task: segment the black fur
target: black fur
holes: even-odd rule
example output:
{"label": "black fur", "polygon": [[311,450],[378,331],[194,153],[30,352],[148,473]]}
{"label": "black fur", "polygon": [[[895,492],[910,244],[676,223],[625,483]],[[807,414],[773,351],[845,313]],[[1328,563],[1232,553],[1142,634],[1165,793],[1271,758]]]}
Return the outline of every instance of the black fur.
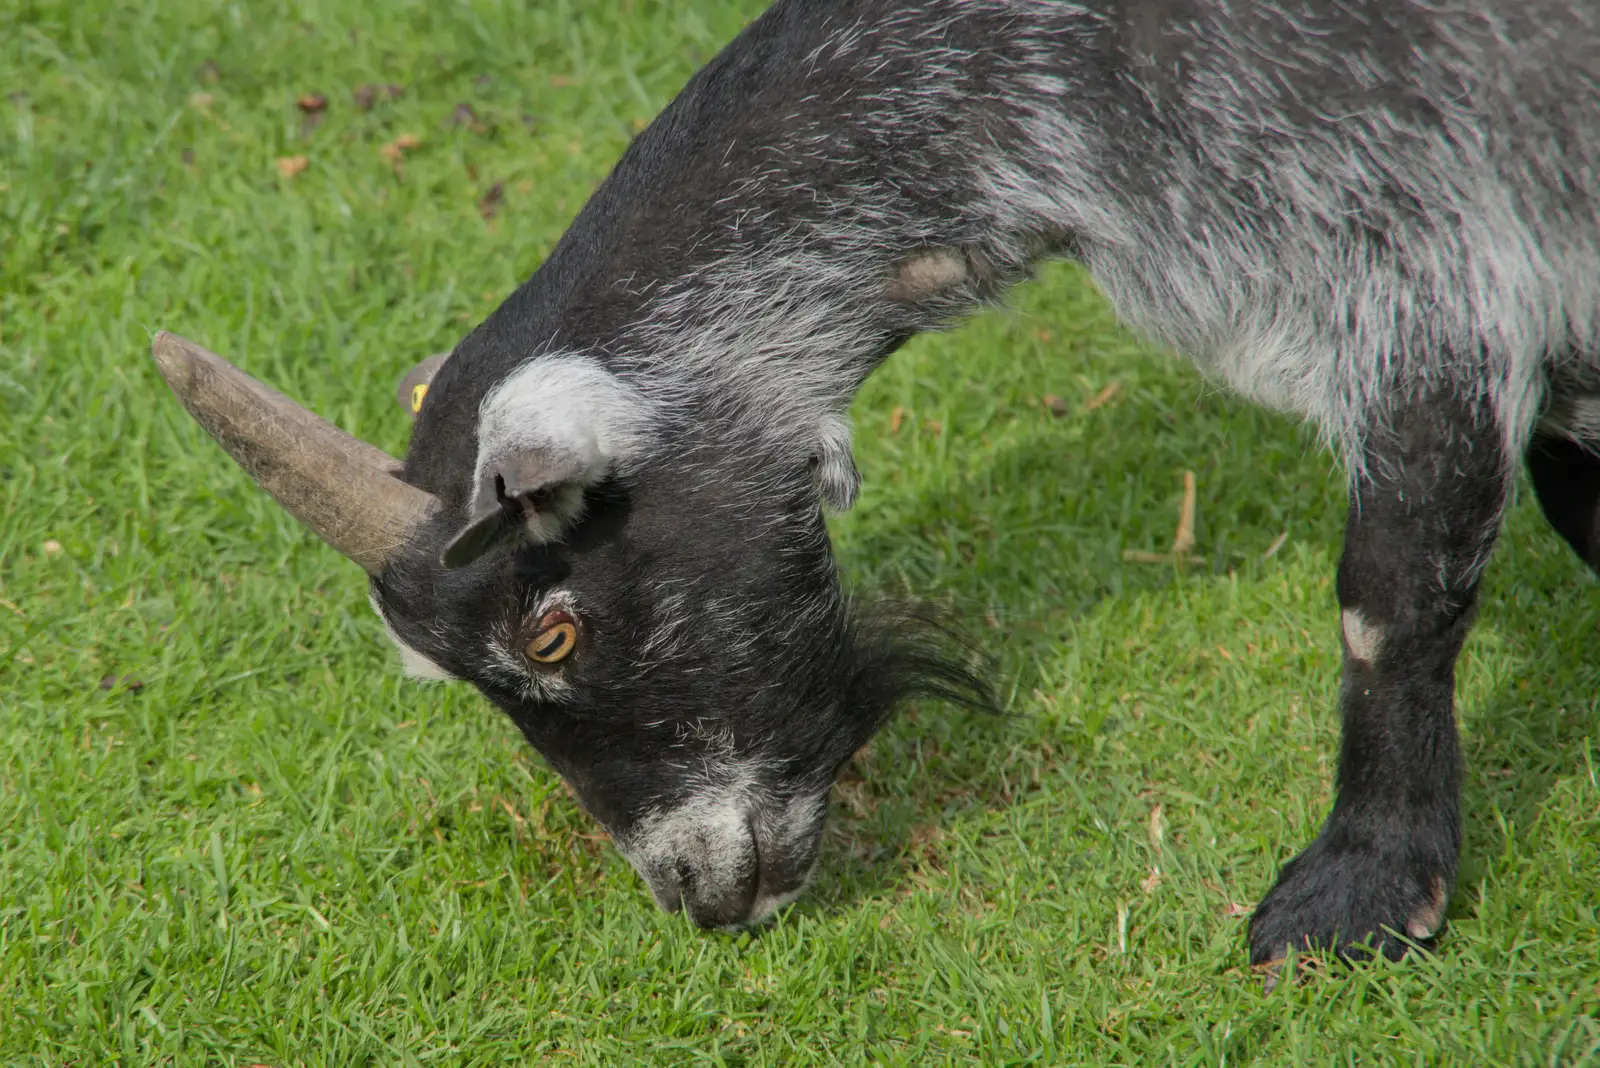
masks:
{"label": "black fur", "polygon": [[1591,568],[1600,574],[1600,458],[1591,446],[1557,434],[1543,434],[1536,437],[1528,452],[1528,468],[1540,507],[1550,524]]}

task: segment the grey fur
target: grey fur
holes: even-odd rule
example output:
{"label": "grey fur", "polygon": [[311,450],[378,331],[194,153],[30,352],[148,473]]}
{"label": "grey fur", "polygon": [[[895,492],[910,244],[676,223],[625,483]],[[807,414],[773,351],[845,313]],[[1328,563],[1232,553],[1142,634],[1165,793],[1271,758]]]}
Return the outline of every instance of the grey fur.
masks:
{"label": "grey fur", "polygon": [[[810,55],[819,80],[861,86],[810,112],[805,94],[764,153],[767,166],[729,181],[727,224],[699,237],[708,252],[693,274],[643,285],[635,319],[598,354],[668,410],[716,415],[777,444],[808,449],[827,439],[867,367],[899,259],[925,242],[929,222],[905,206],[906,191],[945,206],[938,236],[985,265],[906,310],[907,327],[934,328],[994,294],[1044,253],[1067,251],[1083,261],[1124,319],[1254,399],[1310,418],[1352,468],[1374,414],[1447,381],[1491,398],[1513,459],[1548,402],[1551,380],[1600,375],[1600,225],[1591,199],[1600,167],[1600,38],[1590,6],[1528,0],[1274,5],[1212,2],[1060,4],[1029,0],[944,0],[837,25]],[[830,204],[807,194],[817,169],[848,169],[860,161],[833,135],[842,115],[866,128],[853,141],[919,137],[929,146],[921,158],[879,158],[880,180]],[[808,205],[806,218],[778,218],[756,205],[788,201]],[[1098,68],[1078,57],[1109,53]]]}

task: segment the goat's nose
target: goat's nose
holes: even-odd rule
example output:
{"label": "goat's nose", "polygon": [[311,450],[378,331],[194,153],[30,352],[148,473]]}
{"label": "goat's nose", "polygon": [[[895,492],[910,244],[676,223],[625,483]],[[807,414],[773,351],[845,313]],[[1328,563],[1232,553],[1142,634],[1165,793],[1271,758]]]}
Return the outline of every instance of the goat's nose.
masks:
{"label": "goat's nose", "polygon": [[694,868],[688,868],[687,877],[679,880],[679,900],[693,922],[702,929],[734,929],[750,922],[760,882],[759,864],[752,864],[731,881],[723,879],[713,882],[697,878]]}

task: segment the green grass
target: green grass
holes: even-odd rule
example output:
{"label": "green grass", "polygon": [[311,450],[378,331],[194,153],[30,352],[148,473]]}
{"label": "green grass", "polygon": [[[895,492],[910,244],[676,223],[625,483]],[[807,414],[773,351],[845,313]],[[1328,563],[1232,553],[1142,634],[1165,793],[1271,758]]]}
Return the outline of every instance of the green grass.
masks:
{"label": "green grass", "polygon": [[[405,682],[366,604],[363,577],[284,516],[188,421],[152,369],[149,335],[167,327],[202,341],[369,439],[399,452],[408,431],[390,389],[415,359],[450,345],[534,268],[633,132],[757,7],[741,3],[354,3],[116,5],[0,0],[0,873],[0,1063],[269,1065],[611,1063],[1593,1063],[1600,1059],[1600,734],[1597,584],[1523,501],[1512,515],[1460,673],[1468,843],[1441,953],[1401,965],[1326,971],[1266,995],[1246,966],[1245,913],[1328,810],[1336,737],[1337,612],[1331,585],[1343,514],[1340,479],[1304,430],[1230,399],[1119,330],[1079,273],[1053,268],[1006,312],[910,345],[869,384],[856,408],[865,493],[835,530],[842,563],[858,586],[907,587],[954,602],[1001,656],[1011,713],[997,720],[921,706],[891,725],[838,790],[817,889],[758,935],[707,935],[664,913],[509,725],[468,689]],[[1161,550],[1172,540],[1185,469],[1197,474],[1200,566],[1123,563],[1123,549]],[[295,97],[317,91],[330,100],[320,126],[304,132]],[[404,86],[363,113],[350,95],[363,82]],[[420,138],[397,175],[381,148],[407,132]],[[275,161],[300,154],[308,166],[285,180]],[[478,207],[495,185],[503,192],[492,221]],[[1044,393],[1067,399],[1063,418],[1041,408]]]}

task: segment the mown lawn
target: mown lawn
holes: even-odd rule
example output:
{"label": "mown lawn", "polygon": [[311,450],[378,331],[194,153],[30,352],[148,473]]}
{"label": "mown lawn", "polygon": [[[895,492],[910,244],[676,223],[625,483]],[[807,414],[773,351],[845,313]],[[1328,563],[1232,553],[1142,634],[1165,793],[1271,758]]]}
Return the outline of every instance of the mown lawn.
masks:
{"label": "mown lawn", "polygon": [[[757,8],[757,2],[160,3],[0,1],[0,986],[0,1063],[269,1065],[613,1063],[1592,1063],[1600,1060],[1600,588],[1524,500],[1512,516],[1461,671],[1468,847],[1440,953],[1397,966],[1324,970],[1266,995],[1246,966],[1246,913],[1328,809],[1335,746],[1336,610],[1331,584],[1344,512],[1340,479],[1308,433],[1219,393],[1117,328],[1080,274],[1055,268],[1005,312],[909,346],[870,383],[856,408],[865,493],[835,528],[842,563],[857,586],[912,590],[949,601],[999,656],[1010,713],[996,719],[919,706],[890,726],[839,785],[818,888],[757,935],[704,934],[653,907],[641,883],[511,728],[470,690],[405,682],[366,603],[362,575],[286,518],[186,419],[148,360],[150,334],[170,327],[215,348],[368,439],[400,452],[408,429],[392,385],[417,358],[451,345],[534,268],[630,136]],[[1196,473],[1199,563],[1126,563],[1124,550],[1164,551],[1174,536],[1185,470]]]}

